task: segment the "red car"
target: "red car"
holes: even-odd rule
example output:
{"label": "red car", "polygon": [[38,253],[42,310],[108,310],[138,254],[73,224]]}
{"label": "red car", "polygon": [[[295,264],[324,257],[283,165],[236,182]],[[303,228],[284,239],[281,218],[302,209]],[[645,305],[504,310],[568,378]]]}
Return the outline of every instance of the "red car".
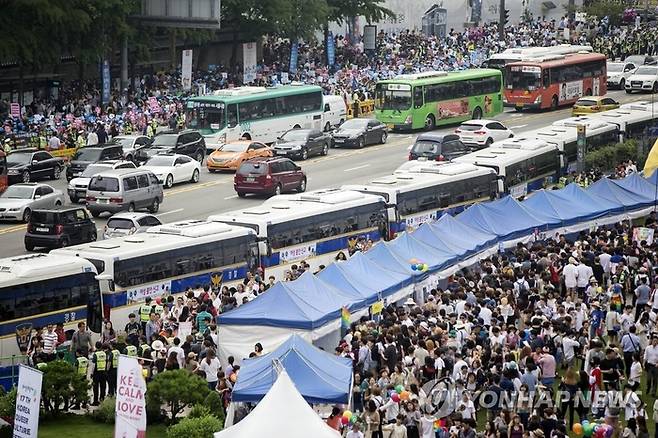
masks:
{"label": "red car", "polygon": [[298,165],[288,158],[278,157],[265,157],[261,158],[256,158],[243,162],[238,169],[234,178],[234,187],[239,197],[243,197],[248,193],[273,195],[277,195],[284,192],[295,191],[302,192],[306,191],[307,179],[306,175]]}

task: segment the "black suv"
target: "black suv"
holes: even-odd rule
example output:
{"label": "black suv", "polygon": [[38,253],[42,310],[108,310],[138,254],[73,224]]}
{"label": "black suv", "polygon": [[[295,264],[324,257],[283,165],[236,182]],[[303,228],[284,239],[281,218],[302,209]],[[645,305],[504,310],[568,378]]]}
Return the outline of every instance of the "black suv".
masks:
{"label": "black suv", "polygon": [[154,155],[161,153],[174,153],[188,156],[203,164],[206,148],[204,137],[197,131],[187,130],[177,132],[171,131],[166,131],[155,136],[154,140],[150,145],[139,150],[135,156],[135,161],[144,162]]}
{"label": "black suv", "polygon": [[109,143],[90,146],[86,146],[78,149],[72,158],[69,165],[66,170],[66,177],[67,181],[80,176],[89,165],[100,161],[111,160],[123,160],[123,149],[120,143]]}
{"label": "black suv", "polygon": [[49,178],[54,180],[58,179],[63,168],[64,164],[62,158],[54,157],[49,152],[30,149],[12,151],[6,158],[8,170],[8,183],[13,184],[19,182],[27,183],[38,179]]}
{"label": "black suv", "polygon": [[87,210],[83,207],[72,207],[41,210],[36,210],[32,212],[24,240],[26,250],[31,251],[36,247],[43,247],[48,249],[65,247],[71,245],[95,241],[97,237],[96,225]]}

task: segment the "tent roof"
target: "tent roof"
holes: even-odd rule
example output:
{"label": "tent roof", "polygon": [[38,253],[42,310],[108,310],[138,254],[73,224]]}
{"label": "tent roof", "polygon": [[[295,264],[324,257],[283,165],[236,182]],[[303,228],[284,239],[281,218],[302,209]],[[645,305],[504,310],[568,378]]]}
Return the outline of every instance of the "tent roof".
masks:
{"label": "tent roof", "polygon": [[589,193],[577,184],[575,183],[571,183],[564,188],[554,192],[554,196],[562,202],[579,205],[591,211],[591,217],[597,217],[614,212],[623,211],[623,206],[605,198],[600,197],[593,193]]}
{"label": "tent roof", "polygon": [[648,198],[645,194],[641,193],[632,192],[616,183],[617,182],[606,177],[594,183],[588,187],[587,192],[595,195],[600,198],[604,198],[619,205],[632,208],[636,208],[640,205],[649,205],[654,202],[654,198]]}
{"label": "tent roof", "polygon": [[428,265],[430,269],[434,270],[442,268],[450,261],[459,257],[459,253],[423,243],[420,239],[416,239],[411,233],[403,232],[396,237],[393,241],[386,243],[391,250],[402,259],[407,261],[410,266],[413,260],[418,260],[414,263],[424,263]]}
{"label": "tent roof", "polygon": [[397,273],[401,273],[409,277],[417,276],[420,273],[411,269],[411,263],[407,260],[402,258],[394,252],[386,242],[379,242],[366,252],[363,254],[366,258],[378,264],[385,269],[394,271]]}
{"label": "tent roof", "polygon": [[447,245],[451,245],[472,252],[476,252],[495,243],[497,237],[496,235],[467,225],[461,222],[454,217],[446,214],[440,217],[436,222],[427,224],[432,231],[434,235],[438,235],[438,239]]}
{"label": "tent roof", "polygon": [[622,179],[618,180],[613,180],[614,183],[623,188],[633,193],[638,194],[652,201],[652,202],[657,198],[656,191],[656,172],[648,179],[642,177],[637,173],[635,172]]}
{"label": "tent roof", "polygon": [[340,438],[339,434],[328,426],[315,412],[303,398],[285,370],[278,377],[271,388],[250,414],[237,424],[214,434],[214,438],[272,437],[305,438],[312,436],[316,438]]}
{"label": "tent roof", "polygon": [[545,228],[545,222],[533,215],[511,196],[507,196],[492,202],[476,204],[468,208],[457,216],[457,219],[468,226],[475,227],[485,232],[495,234],[501,238],[512,238],[523,235],[537,228]]}
{"label": "tent roof", "polygon": [[242,362],[239,376],[232,394],[232,400],[239,402],[259,402],[272,387],[276,380],[277,374],[273,360],[278,359],[301,394],[308,403],[337,403],[348,404],[350,395],[352,372],[352,361],[348,358],[339,357],[316,348],[297,335],[292,335],[274,351],[257,358],[247,359]]}
{"label": "tent roof", "polygon": [[321,280],[341,290],[348,292],[353,295],[361,297],[366,305],[370,305],[377,300],[377,294],[379,291],[367,280],[371,276],[367,272],[360,276],[356,277],[341,269],[347,262],[335,262],[330,264],[321,271],[317,275]]}
{"label": "tent roof", "polygon": [[[565,189],[559,190],[539,190],[523,201],[523,205],[531,211],[535,215],[542,215],[549,216],[555,219],[560,223],[574,223],[578,221],[591,219],[599,215],[599,209],[597,205],[589,205],[592,200],[588,199],[589,203],[579,202],[571,196],[564,193]],[[582,198],[581,194],[577,193],[578,197]]]}
{"label": "tent roof", "polygon": [[256,299],[224,314],[219,316],[219,325],[259,325],[312,330],[340,317],[340,308],[345,305],[351,308],[358,304],[359,300],[343,292],[324,282],[308,271],[292,282],[279,282]]}
{"label": "tent roof", "polygon": [[[387,296],[412,282],[411,276],[403,272],[389,269],[386,266],[374,263],[363,252],[357,252],[346,261],[334,263],[320,273],[319,277],[325,281],[330,282],[338,287],[338,283],[333,283],[333,279],[336,275],[334,271],[342,273],[346,280],[355,286],[360,287],[361,284],[366,284],[368,288],[380,293],[383,297]],[[331,270],[327,271],[330,266]]]}

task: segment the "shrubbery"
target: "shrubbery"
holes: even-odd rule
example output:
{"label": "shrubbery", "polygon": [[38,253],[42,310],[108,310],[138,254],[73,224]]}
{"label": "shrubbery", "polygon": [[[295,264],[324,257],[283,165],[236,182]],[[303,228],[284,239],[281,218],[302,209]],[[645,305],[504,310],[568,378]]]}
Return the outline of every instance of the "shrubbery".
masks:
{"label": "shrubbery", "polygon": [[614,169],[620,162],[631,160],[638,162],[643,158],[639,156],[638,143],[634,140],[629,140],[622,143],[604,146],[587,152],[585,158],[585,162],[587,169],[592,169],[596,168],[604,171]]}
{"label": "shrubbery", "polygon": [[207,415],[199,418],[192,418],[190,417],[182,419],[179,423],[168,428],[166,436],[168,438],[212,438],[214,433],[219,431],[222,429],[223,425],[222,421],[211,415]]}
{"label": "shrubbery", "polygon": [[108,397],[102,401],[99,407],[91,413],[91,416],[95,421],[108,424],[114,424],[115,420],[116,410],[116,399],[113,397]]}

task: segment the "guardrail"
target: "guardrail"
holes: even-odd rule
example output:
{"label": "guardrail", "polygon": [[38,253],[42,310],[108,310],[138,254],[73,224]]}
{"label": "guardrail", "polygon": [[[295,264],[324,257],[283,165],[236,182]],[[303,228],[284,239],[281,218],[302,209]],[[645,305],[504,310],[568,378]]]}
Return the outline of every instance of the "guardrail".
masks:
{"label": "guardrail", "polygon": [[11,355],[13,356],[0,357],[0,386],[4,387],[6,390],[10,390],[18,381],[18,368],[20,364],[28,364],[28,356],[24,355]]}
{"label": "guardrail", "polygon": [[[374,100],[370,99],[358,102],[354,102],[351,104],[347,105],[347,119],[351,118],[370,115],[374,112]],[[357,113],[355,116],[355,107],[357,109]]]}

